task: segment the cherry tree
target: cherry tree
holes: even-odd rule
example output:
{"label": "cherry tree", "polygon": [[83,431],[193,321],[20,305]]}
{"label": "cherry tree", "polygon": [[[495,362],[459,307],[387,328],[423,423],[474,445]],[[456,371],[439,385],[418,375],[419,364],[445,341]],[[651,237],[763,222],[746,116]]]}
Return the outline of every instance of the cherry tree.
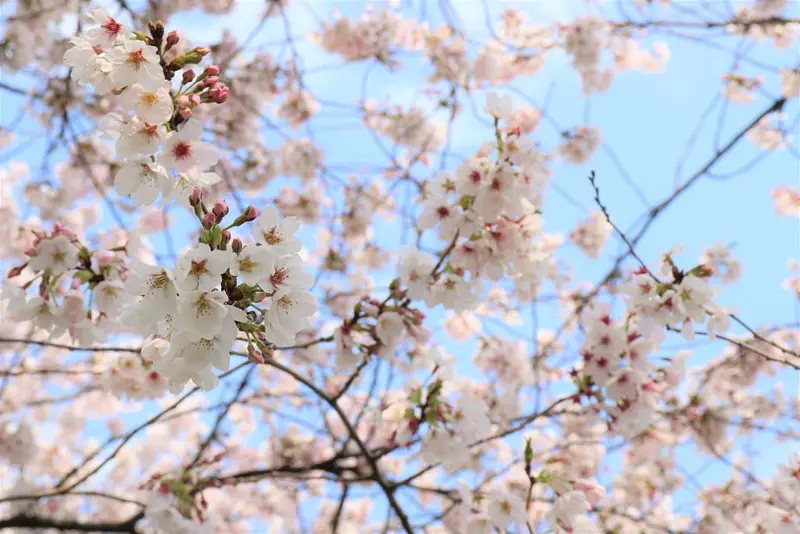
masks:
{"label": "cherry tree", "polygon": [[[3,13],[2,66],[0,257],[5,273],[0,300],[0,530],[11,532],[248,533],[793,534],[800,527],[800,374],[800,269],[796,259],[783,269],[785,280],[753,279],[733,246],[716,241],[714,223],[733,215],[758,228],[757,244],[784,251],[780,226],[800,215],[797,160],[800,12],[786,0],[686,4],[670,0],[568,3],[419,2],[362,4],[269,0],[137,1],[16,0]],[[661,157],[664,136],[686,135],[687,152],[676,157],[675,181],[663,167],[632,174],[609,141],[636,103],[615,108],[608,126],[592,119],[628,83],[644,84],[646,106],[658,108],[659,84],[682,65],[672,47],[715,51],[715,95],[701,118],[677,108],[666,113],[686,127],[644,122],[625,139],[644,147],[644,161]],[[759,165],[778,157],[795,176],[745,194],[751,213],[732,213],[718,192],[764,182]],[[794,317],[775,319],[763,290],[774,285],[794,305]],[[667,211],[696,222],[655,232]],[[560,116],[553,102],[560,97],[584,119]],[[579,213],[568,226],[559,212],[571,205]],[[569,88],[550,82],[556,65]],[[692,99],[708,99],[683,78]],[[536,100],[530,83],[544,88],[545,99]]]}

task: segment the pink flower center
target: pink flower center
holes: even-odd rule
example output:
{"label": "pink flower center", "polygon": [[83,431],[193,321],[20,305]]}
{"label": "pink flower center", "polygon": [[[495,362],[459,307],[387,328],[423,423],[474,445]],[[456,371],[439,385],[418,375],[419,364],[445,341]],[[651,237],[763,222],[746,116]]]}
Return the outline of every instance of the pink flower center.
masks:
{"label": "pink flower center", "polygon": [[109,36],[116,36],[119,31],[120,31],[121,25],[116,21],[112,18],[109,18],[107,22],[100,26],[105,30],[105,33]]}
{"label": "pink flower center", "polygon": [[131,64],[137,71],[145,61],[142,49],[140,49],[135,51],[128,54],[127,63]]}
{"label": "pink flower center", "polygon": [[191,145],[187,143],[183,142],[178,142],[172,150],[173,156],[178,160],[185,160],[191,156]]}

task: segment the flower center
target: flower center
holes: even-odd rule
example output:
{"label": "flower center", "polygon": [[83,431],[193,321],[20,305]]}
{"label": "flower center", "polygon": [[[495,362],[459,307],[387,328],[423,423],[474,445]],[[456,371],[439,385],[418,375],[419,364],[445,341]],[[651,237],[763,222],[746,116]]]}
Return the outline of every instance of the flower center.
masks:
{"label": "flower center", "polygon": [[138,71],[145,60],[142,49],[140,49],[135,51],[128,54],[128,58],[126,62],[134,67],[134,69]]}
{"label": "flower center", "polygon": [[281,236],[276,232],[276,228],[273,228],[263,234],[266,242],[271,245],[275,245],[281,243],[283,240]]}
{"label": "flower center", "polygon": [[141,95],[141,102],[147,106],[151,107],[158,103],[159,99],[157,94],[152,92],[146,92]]}
{"label": "flower center", "polygon": [[247,257],[242,259],[239,263],[239,267],[241,271],[250,272],[254,270],[257,265],[251,258]]}
{"label": "flower center", "polygon": [[164,273],[160,273],[149,278],[148,284],[151,289],[162,289],[166,287],[169,282],[168,276]]}
{"label": "flower center", "polygon": [[146,123],[140,133],[148,137],[157,137],[158,135],[157,129],[159,125],[149,124]]}
{"label": "flower center", "polygon": [[114,36],[120,31],[121,25],[116,21],[112,18],[109,18],[107,22],[101,25],[105,32],[109,36]]}
{"label": "flower center", "polygon": [[207,260],[203,260],[199,261],[191,261],[190,274],[193,276],[198,277],[208,272],[206,266]]}
{"label": "flower center", "polygon": [[203,294],[196,302],[196,313],[197,317],[208,314],[211,306],[209,302]]}
{"label": "flower center", "polygon": [[183,142],[179,142],[173,147],[172,152],[174,157],[179,160],[184,160],[191,156],[191,145],[187,143]]}
{"label": "flower center", "polygon": [[274,286],[278,286],[284,283],[288,277],[288,270],[284,268],[277,268],[270,277],[270,283]]}

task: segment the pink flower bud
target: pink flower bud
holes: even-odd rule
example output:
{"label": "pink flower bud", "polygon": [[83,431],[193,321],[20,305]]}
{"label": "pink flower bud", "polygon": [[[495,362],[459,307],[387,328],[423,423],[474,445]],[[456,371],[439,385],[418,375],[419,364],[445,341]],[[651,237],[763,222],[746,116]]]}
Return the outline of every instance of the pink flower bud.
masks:
{"label": "pink flower bud", "polygon": [[220,104],[224,103],[228,99],[229,90],[227,86],[221,85],[217,85],[209,90],[209,95],[214,102]]}
{"label": "pink flower bud", "polygon": [[[182,75],[182,83],[185,84],[190,83],[195,77],[195,73],[194,71],[190,69],[191,70],[184,71]],[[184,96],[186,95],[182,95],[178,100]]]}
{"label": "pink flower bud", "polygon": [[226,230],[222,232],[221,237],[221,246],[224,248],[231,241],[232,235],[230,231]]}
{"label": "pink flower bud", "polygon": [[24,255],[28,256],[29,257],[34,257],[37,255],[37,251],[35,247],[30,247],[24,251]]}
{"label": "pink flower bud", "polygon": [[199,46],[194,48],[194,52],[200,55],[200,57],[204,57],[210,53],[210,49],[206,47]]}
{"label": "pink flower bud", "polygon": [[181,117],[186,118],[187,118],[191,117],[193,113],[191,109],[187,107],[185,107],[179,109],[179,113]]}
{"label": "pink flower bud", "polygon": [[220,68],[216,65],[210,65],[206,67],[205,71],[204,71],[207,76],[217,76],[220,72]]}
{"label": "pink flower bud", "polygon": [[212,228],[215,224],[216,222],[216,218],[213,212],[210,212],[203,216],[202,220],[202,224],[204,228],[208,229]]}
{"label": "pink flower bud", "polygon": [[262,354],[254,349],[248,350],[248,359],[252,362],[256,364],[264,364],[265,360]]}
{"label": "pink flower bud", "polygon": [[231,245],[231,250],[236,254],[240,253],[243,248],[243,244],[240,238],[237,237],[232,240]]}
{"label": "pink flower bud", "polygon": [[166,38],[166,41],[167,47],[172,47],[176,45],[179,41],[179,36],[177,30],[172,30],[174,31],[169,32]]}
{"label": "pink flower bud", "polygon": [[229,212],[229,208],[224,200],[219,200],[215,202],[212,211],[216,217],[219,223]]}
{"label": "pink flower bud", "polygon": [[188,95],[182,95],[177,98],[176,103],[177,105],[181,107],[185,107],[189,105],[189,99]]}
{"label": "pink flower bud", "polygon": [[191,94],[193,95],[189,95],[190,102],[194,105],[192,106],[198,106],[201,102],[200,97],[195,94]]}
{"label": "pink flower bud", "polygon": [[207,78],[206,78],[205,82],[204,82],[206,86],[210,87],[216,85],[219,81],[219,77],[215,76],[211,76]]}
{"label": "pink flower bud", "polygon": [[254,206],[250,205],[243,212],[244,221],[247,222],[252,221],[256,219],[258,215],[257,209]]}
{"label": "pink flower bud", "polygon": [[189,199],[190,205],[194,207],[199,204],[202,200],[203,196],[203,191],[199,188],[195,188],[190,195]]}
{"label": "pink flower bud", "polygon": [[8,279],[13,278],[20,275],[23,271],[24,269],[27,265],[27,263],[24,264],[19,266],[13,267],[8,271],[7,277]]}

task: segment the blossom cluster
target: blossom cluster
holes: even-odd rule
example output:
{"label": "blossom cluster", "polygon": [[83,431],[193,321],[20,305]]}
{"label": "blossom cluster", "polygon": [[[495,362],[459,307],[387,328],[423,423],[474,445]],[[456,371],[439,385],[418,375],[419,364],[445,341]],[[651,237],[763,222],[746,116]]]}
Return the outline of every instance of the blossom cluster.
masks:
{"label": "blossom cluster", "polygon": [[439,173],[431,183],[426,184],[422,200],[422,211],[417,222],[419,230],[435,229],[438,240],[449,243],[446,253],[449,257],[446,263],[414,248],[408,249],[402,258],[400,280],[410,299],[423,299],[430,308],[441,304],[447,309],[459,311],[471,308],[477,301],[482,279],[497,281],[507,275],[512,278],[521,298],[532,298],[546,273],[548,253],[530,245],[543,226],[543,219],[535,206],[549,177],[545,155],[516,128],[507,129],[505,125],[514,117],[511,97],[489,93],[485,112],[494,118],[496,140],[483,145],[477,154],[466,161],[453,173]]}
{"label": "blossom cluster", "polygon": [[[152,204],[161,195],[165,202],[173,197],[185,199],[195,187],[207,188],[221,180],[215,173],[203,171],[219,161],[219,151],[209,143],[202,141],[203,120],[197,117],[202,105],[211,103],[222,104],[227,100],[229,89],[219,80],[220,69],[214,65],[207,66],[199,75],[190,67],[199,63],[210,51],[205,47],[196,47],[179,51],[186,46],[174,30],[165,36],[163,24],[150,24],[150,36],[133,32],[112,18],[102,7],[91,11],[91,17],[98,26],[71,40],[73,45],[64,55],[64,62],[72,68],[71,77],[80,84],[91,84],[99,95],[113,93],[119,112],[105,116],[100,130],[115,143],[116,156],[121,159],[115,182],[119,194],[128,196],[138,205]],[[172,78],[181,70],[180,87],[172,91]]]}
{"label": "blossom cluster", "polygon": [[[4,28],[0,61],[12,71],[52,73],[26,95],[29,116],[53,129],[66,147],[64,159],[36,170],[15,161],[0,171],[0,257],[11,265],[0,301],[0,354],[8,355],[0,372],[0,476],[10,489],[0,496],[0,528],[106,529],[171,534],[261,531],[357,534],[363,532],[626,534],[666,532],[789,534],[799,531],[800,457],[782,461],[772,480],[757,480],[737,438],[774,431],[775,441],[796,442],[800,399],[782,388],[780,369],[800,368],[798,325],[751,328],[717,301],[718,287],[740,280],[743,268],[731,245],[710,245],[691,269],[678,268],[675,248],[651,271],[637,245],[652,221],[744,137],[765,151],[789,147],[789,99],[800,97],[800,70],[792,64],[770,69],[781,84],[776,102],[693,178],[648,212],[640,234],[629,242],[600,202],[564,234],[544,232],[545,197],[556,164],[593,165],[603,149],[620,167],[587,105],[581,122],[566,130],[553,117],[550,92],[542,105],[520,91],[521,106],[493,89],[542,72],[552,54],[564,52],[586,97],[606,91],[623,71],[659,72],[670,58],[666,44],[643,40],[650,26],[749,41],[770,38],[780,48],[794,41],[798,23],[782,18],[787,0],[756,0],[727,19],[700,22],[665,15],[671,3],[633,0],[645,21],[603,19],[597,14],[550,25],[509,7],[494,22],[487,8],[484,40],[462,30],[453,6],[442,2],[442,24],[406,18],[407,8],[391,5],[312,24],[311,42],[354,68],[393,77],[404,62],[422,61],[423,89],[402,106],[361,96],[341,105],[318,93],[293,31],[288,0],[269,0],[249,37],[228,30],[204,47],[154,21],[140,32],[119,22],[184,12],[231,13],[236,0],[152,0],[143,12],[123,1],[114,17],[100,7],[78,22],[77,37],[60,39],[65,12],[83,9],[74,1],[19,2]],[[679,446],[724,461],[732,474],[724,485],[704,485],[688,513],[671,498],[694,479],[682,469]],[[319,135],[354,125],[316,126],[349,114],[386,157],[385,162],[346,163]],[[749,103],[768,93],[741,46],[734,64],[722,66],[722,95],[732,102]],[[556,254],[602,260],[614,231],[628,247],[596,286]],[[695,367],[696,354],[666,346],[666,336],[721,338],[719,356]],[[465,150],[459,130],[465,111],[490,127],[486,144]],[[778,216],[800,216],[798,189],[780,186],[772,192]],[[577,207],[581,191],[560,177],[552,189]],[[262,45],[254,40],[275,22],[287,41]],[[792,299],[800,295],[797,261],[783,284]],[[20,134],[0,127],[0,149],[12,148]],[[634,259],[641,268],[626,276],[622,270]],[[71,131],[86,118],[90,134]],[[750,334],[729,333],[733,320]],[[473,101],[485,93],[483,117]]]}

